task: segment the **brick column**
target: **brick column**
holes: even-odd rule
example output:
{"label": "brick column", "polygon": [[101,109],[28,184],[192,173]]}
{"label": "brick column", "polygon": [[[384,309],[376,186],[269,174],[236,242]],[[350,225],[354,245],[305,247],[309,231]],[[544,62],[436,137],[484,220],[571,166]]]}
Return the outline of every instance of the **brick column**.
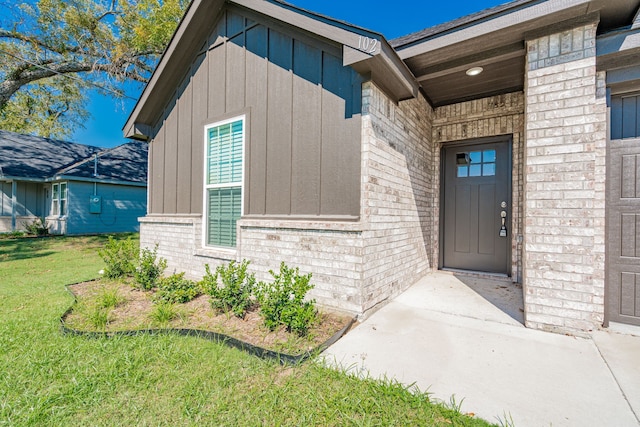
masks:
{"label": "brick column", "polygon": [[605,154],[606,150],[606,105],[603,76],[596,73],[596,61],[595,42],[597,23],[588,23],[569,30],[536,38],[527,41],[528,58],[525,81],[526,135],[525,168],[525,235],[524,290],[526,326],[539,329],[582,334],[601,325],[604,311]]}

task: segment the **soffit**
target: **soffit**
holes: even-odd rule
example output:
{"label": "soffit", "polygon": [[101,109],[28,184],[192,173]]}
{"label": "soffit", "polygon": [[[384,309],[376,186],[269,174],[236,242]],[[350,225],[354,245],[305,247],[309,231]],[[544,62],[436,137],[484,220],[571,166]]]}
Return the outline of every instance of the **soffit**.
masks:
{"label": "soffit", "polygon": [[[545,28],[549,31],[580,20],[600,20],[598,31],[603,32],[631,23],[640,4],[640,0],[516,0],[448,23],[394,40],[390,42],[419,82],[425,94],[435,107],[501,93],[523,90],[525,65],[525,40],[533,33]],[[473,66],[481,66],[485,69],[480,75],[471,77],[464,73]]]}

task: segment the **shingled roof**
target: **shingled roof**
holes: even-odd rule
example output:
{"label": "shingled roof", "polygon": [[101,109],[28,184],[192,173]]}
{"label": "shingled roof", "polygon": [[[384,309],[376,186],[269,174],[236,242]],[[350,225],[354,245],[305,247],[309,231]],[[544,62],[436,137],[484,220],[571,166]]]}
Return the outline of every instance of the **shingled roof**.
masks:
{"label": "shingled roof", "polygon": [[[120,182],[147,183],[147,163],[148,143],[133,141],[111,149],[34,136],[26,135],[0,130],[0,178],[5,179],[44,181],[56,179],[73,179]],[[95,165],[95,156],[98,156],[97,169]]]}

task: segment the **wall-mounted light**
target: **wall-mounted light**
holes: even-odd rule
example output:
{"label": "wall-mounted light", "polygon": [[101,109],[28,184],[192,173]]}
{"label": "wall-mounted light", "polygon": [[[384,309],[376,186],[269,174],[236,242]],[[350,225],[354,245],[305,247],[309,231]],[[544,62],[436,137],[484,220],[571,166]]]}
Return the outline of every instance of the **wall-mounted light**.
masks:
{"label": "wall-mounted light", "polygon": [[483,72],[484,69],[481,67],[472,67],[466,71],[466,74],[469,76],[474,76],[478,75]]}

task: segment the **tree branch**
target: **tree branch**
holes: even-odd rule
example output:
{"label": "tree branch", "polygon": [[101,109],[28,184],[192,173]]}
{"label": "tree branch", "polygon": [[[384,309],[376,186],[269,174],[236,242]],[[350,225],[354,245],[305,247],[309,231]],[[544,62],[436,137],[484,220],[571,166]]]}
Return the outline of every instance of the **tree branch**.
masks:
{"label": "tree branch", "polygon": [[17,32],[0,29],[0,38],[11,39],[31,44],[37,46],[46,50],[60,54],[69,53],[83,53],[82,49],[77,46],[69,46],[65,45],[62,49],[48,44],[37,38],[23,34]]}

